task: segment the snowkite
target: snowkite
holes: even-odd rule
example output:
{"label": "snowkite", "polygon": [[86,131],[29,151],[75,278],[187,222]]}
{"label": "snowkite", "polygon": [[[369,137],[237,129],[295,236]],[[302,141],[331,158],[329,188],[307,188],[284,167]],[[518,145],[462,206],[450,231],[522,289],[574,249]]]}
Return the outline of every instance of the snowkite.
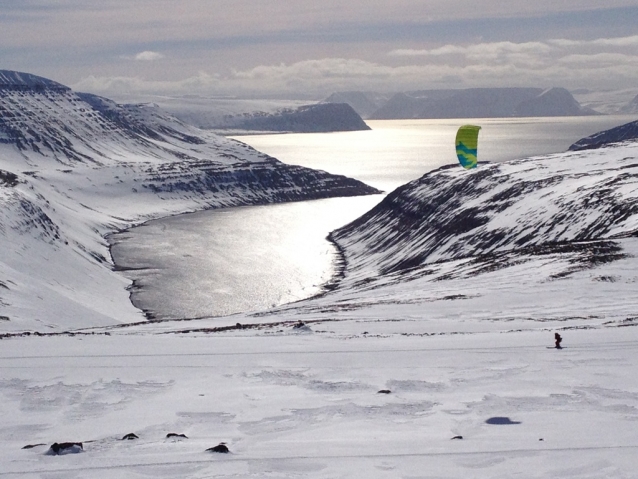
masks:
{"label": "snowkite", "polygon": [[462,166],[468,170],[477,166],[477,155],[478,135],[481,128],[480,126],[468,125],[464,125],[459,128],[456,137],[456,153],[459,161]]}

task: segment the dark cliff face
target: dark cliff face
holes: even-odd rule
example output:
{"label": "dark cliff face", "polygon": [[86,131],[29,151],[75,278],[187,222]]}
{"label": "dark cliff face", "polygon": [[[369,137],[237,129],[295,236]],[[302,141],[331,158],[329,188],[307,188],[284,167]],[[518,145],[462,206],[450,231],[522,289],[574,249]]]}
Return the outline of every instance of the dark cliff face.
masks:
{"label": "dark cliff face", "polygon": [[575,151],[600,148],[610,144],[638,139],[638,121],[634,121],[608,130],[603,131],[582,139],[578,141],[569,147],[569,150]]}

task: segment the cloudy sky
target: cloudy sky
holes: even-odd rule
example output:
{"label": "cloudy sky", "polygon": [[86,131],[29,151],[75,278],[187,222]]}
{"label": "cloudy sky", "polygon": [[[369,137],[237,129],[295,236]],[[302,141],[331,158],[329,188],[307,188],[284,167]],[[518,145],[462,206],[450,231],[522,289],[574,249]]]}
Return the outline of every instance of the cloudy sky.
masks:
{"label": "cloudy sky", "polygon": [[238,95],[322,96],[338,90],[406,90],[432,88],[496,86],[562,86],[572,89],[638,89],[638,0],[347,0],[23,0],[0,0],[0,69],[24,71],[48,77],[79,90],[112,95],[131,93]]}

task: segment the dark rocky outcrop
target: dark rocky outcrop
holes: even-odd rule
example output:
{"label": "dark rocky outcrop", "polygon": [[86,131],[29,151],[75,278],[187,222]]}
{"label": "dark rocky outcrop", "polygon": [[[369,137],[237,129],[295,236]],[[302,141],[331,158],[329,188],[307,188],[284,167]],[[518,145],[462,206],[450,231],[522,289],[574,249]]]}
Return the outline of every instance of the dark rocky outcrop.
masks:
{"label": "dark rocky outcrop", "polygon": [[213,447],[206,449],[207,452],[225,453],[229,453],[229,449],[226,444],[225,442],[222,442],[217,445]]}
{"label": "dark rocky outcrop", "polygon": [[50,455],[56,455],[73,454],[78,453],[83,451],[83,442],[68,442],[58,443],[56,442],[51,445],[49,450],[47,453]]}
{"label": "dark rocky outcrop", "polygon": [[30,444],[26,445],[21,449],[30,449],[41,446],[46,445],[45,443],[39,443],[35,444]]}
{"label": "dark rocky outcrop", "polygon": [[139,437],[134,433],[129,433],[124,436],[123,436],[121,440],[132,440],[139,439]]}
{"label": "dark rocky outcrop", "polygon": [[166,436],[166,438],[188,438],[185,434],[179,433],[168,433]]}
{"label": "dark rocky outcrop", "polygon": [[519,421],[513,421],[508,417],[493,417],[488,419],[484,422],[487,424],[496,425],[514,425],[521,424],[521,422]]}
{"label": "dark rocky outcrop", "polygon": [[15,187],[18,183],[18,177],[16,174],[2,170],[0,170],[0,186]]}

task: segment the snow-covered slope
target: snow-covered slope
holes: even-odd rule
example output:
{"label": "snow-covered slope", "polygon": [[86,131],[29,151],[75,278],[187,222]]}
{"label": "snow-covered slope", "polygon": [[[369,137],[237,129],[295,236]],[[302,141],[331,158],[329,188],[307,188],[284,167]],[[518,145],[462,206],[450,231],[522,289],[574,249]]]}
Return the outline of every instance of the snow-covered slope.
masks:
{"label": "snow-covered slope", "polygon": [[614,239],[638,233],[638,162],[635,145],[624,147],[620,156],[612,150],[600,155],[568,154],[496,164],[484,164],[469,173],[455,166],[431,172],[420,179],[396,190],[374,209],[352,224],[334,234],[334,239],[348,251],[349,272],[372,266],[381,274],[405,271],[413,267],[487,254],[496,255],[511,251],[535,251],[551,245],[559,249],[578,242]]}
{"label": "snow-covered slope", "polygon": [[582,139],[571,145],[569,149],[574,151],[599,148],[605,146],[615,143],[630,141],[636,141],[638,138],[638,121],[634,121],[626,124],[603,131]]}
{"label": "snow-covered slope", "polygon": [[138,319],[138,314],[128,303],[124,280],[113,271],[104,234],[151,218],[205,208],[301,200],[372,193],[377,191],[357,181],[319,171],[284,164],[241,143],[190,127],[163,113],[153,105],[120,105],[103,98],[76,93],[64,86],[43,78],[21,73],[0,71],[0,275],[0,326],[1,330],[63,328],[105,324]]}

